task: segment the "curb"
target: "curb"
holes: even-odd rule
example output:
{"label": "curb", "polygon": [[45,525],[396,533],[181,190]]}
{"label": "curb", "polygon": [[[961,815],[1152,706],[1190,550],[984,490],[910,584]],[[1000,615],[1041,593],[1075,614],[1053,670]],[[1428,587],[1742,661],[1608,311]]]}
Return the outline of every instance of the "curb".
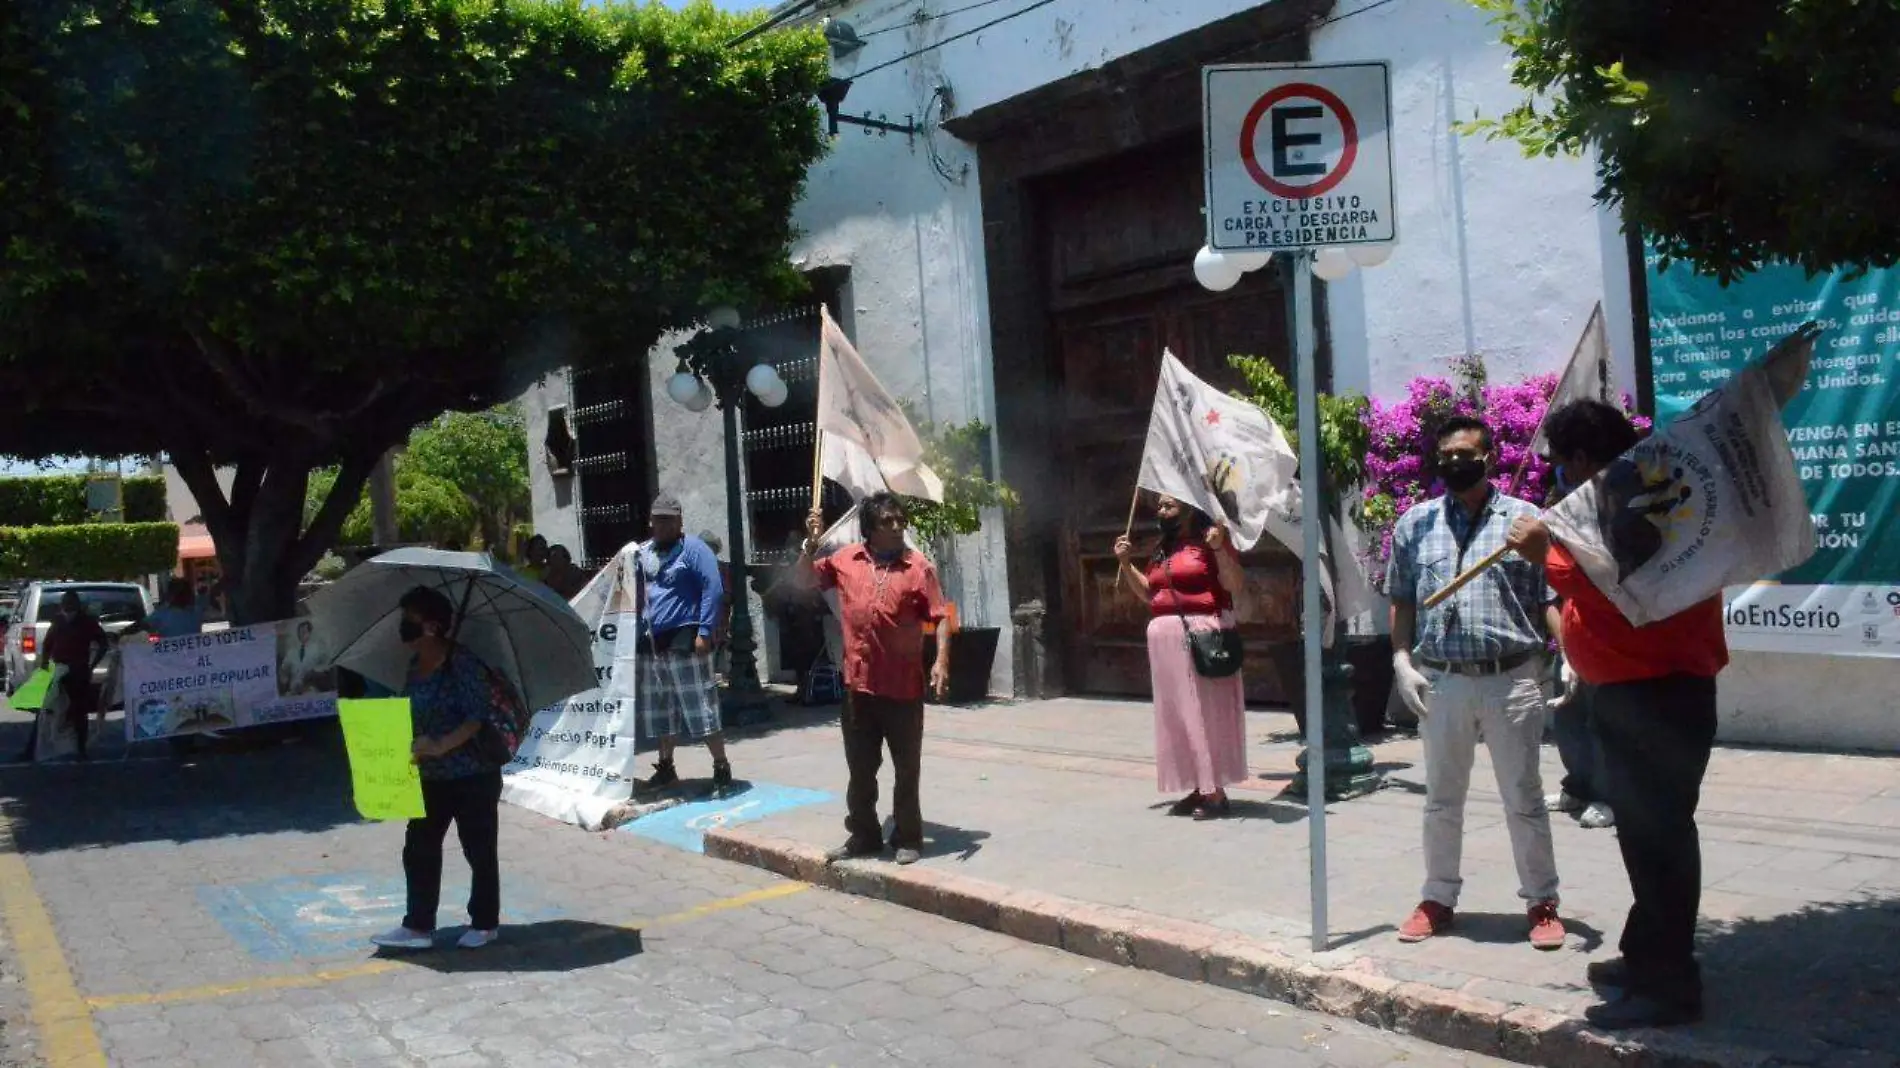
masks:
{"label": "curb", "polygon": [[1616,1038],[1591,1029],[1579,1018],[1524,1005],[1513,1005],[1425,984],[1399,981],[1377,973],[1368,960],[1333,969],[1293,957],[1272,945],[1220,928],[1133,910],[1016,889],[931,868],[903,868],[877,861],[850,861],[827,866],[822,849],[792,840],[735,828],[719,828],[704,834],[704,855],[756,867],[828,889],[884,901],[1101,961],[1206,983],[1408,1035],[1439,1045],[1551,1068],[1755,1068],[1776,1062],[1766,1053],[1664,1032],[1645,1032],[1641,1041]]}

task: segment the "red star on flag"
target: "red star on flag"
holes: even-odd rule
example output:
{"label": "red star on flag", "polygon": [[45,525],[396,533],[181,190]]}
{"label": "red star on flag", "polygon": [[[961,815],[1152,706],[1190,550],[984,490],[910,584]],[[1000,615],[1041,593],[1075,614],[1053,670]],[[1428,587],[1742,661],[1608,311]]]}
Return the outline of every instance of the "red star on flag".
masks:
{"label": "red star on flag", "polygon": [[1209,426],[1217,426],[1220,422],[1220,417],[1217,411],[1210,409],[1205,416],[1205,420]]}

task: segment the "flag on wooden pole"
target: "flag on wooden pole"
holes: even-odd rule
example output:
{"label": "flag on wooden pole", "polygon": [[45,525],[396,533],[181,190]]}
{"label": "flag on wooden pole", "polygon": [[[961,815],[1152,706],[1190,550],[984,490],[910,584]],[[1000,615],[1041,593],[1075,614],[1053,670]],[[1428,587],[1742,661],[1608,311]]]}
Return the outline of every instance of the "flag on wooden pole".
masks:
{"label": "flag on wooden pole", "polygon": [[1602,305],[1597,302],[1549,400],[1533,438],[1512,476],[1507,493],[1516,496],[1533,457],[1544,455],[1549,446],[1546,428],[1551,413],[1574,401],[1593,398],[1608,403],[1610,394],[1610,357]]}
{"label": "flag on wooden pole", "polygon": [[816,426],[822,438],[821,460],[823,475],[843,485],[858,498],[886,487],[902,495],[940,501],[943,491],[941,480],[923,461],[924,447],[905,413],[879,381],[822,305]]}

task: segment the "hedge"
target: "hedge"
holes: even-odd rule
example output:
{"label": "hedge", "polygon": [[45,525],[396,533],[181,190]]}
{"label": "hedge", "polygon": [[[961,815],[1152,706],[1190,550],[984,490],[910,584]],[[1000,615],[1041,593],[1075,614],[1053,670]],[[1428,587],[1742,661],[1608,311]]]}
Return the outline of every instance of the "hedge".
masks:
{"label": "hedge", "polygon": [[0,527],[0,578],[100,580],[137,578],[152,574],[171,573],[177,564],[179,529],[174,523],[89,523],[77,525],[25,527]]}
{"label": "hedge", "polygon": [[[94,518],[88,510],[86,488],[88,476],[81,474],[52,475],[0,478],[0,526],[22,527],[74,525],[92,522]],[[125,477],[123,487],[126,521],[130,523],[163,522],[166,518],[165,478],[157,475]]]}

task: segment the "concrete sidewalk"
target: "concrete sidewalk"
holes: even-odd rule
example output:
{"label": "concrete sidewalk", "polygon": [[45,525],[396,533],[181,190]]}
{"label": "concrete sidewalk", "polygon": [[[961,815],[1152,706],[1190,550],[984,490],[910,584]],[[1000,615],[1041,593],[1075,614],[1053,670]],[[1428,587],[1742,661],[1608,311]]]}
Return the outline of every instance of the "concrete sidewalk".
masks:
{"label": "concrete sidewalk", "polygon": [[[873,860],[822,871],[817,854],[843,840],[841,798],[708,835],[706,851],[1103,958],[1236,987],[1429,1037],[1436,1042],[1540,1064],[1713,1064],[1900,1065],[1900,763],[1889,758],[1725,749],[1714,754],[1700,819],[1705,850],[1704,953],[1710,1019],[1697,1028],[1609,1037],[1584,1028],[1580,1011],[1595,999],[1582,978],[1586,962],[1612,957],[1629,896],[1612,831],[1585,831],[1566,816],[1554,820],[1569,945],[1545,954],[1527,945],[1501,807],[1482,751],[1467,816],[1465,893],[1455,934],[1407,947],[1393,933],[1420,895],[1423,772],[1417,739],[1400,734],[1373,747],[1387,790],[1329,807],[1332,944],[1324,954],[1309,953],[1306,807],[1285,791],[1298,749],[1290,715],[1249,712],[1250,763],[1258,777],[1234,793],[1233,818],[1203,823],[1169,817],[1153,785],[1151,713],[1144,703],[1064,700],[930,712],[925,750],[924,811],[932,841],[923,863],[908,869]],[[775,728],[736,740],[732,757],[740,778],[842,792],[844,772],[834,712],[790,712]],[[1546,747],[1545,783],[1553,790],[1561,774],[1554,749]]]}

